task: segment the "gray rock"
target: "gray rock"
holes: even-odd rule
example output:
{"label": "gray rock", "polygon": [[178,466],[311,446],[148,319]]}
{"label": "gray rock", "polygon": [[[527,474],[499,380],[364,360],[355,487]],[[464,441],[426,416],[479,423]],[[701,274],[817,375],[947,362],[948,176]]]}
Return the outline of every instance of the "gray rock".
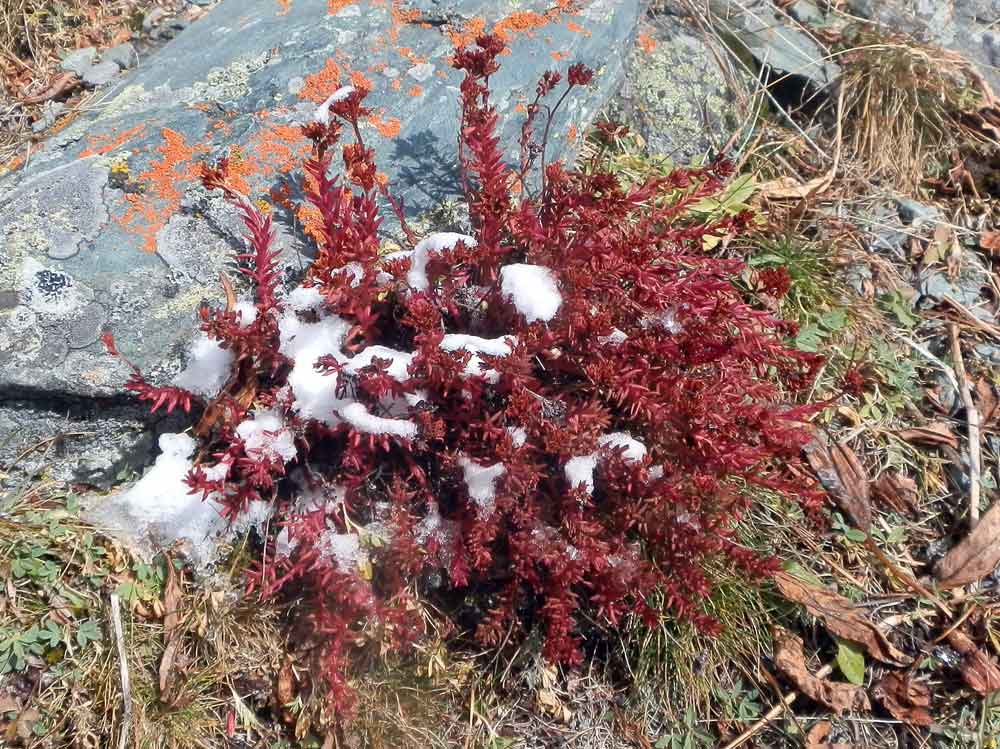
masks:
{"label": "gray rock", "polygon": [[155,429],[144,409],[135,405],[105,401],[80,402],[71,400],[0,400],[0,495],[23,487],[42,478],[72,484],[83,484],[106,490],[125,474],[139,471],[151,461]]}
{"label": "gray rock", "polygon": [[38,133],[42,132],[53,125],[61,114],[66,110],[66,104],[49,99],[42,106],[41,117],[32,124],[32,128],[33,132]]}
{"label": "gray rock", "polygon": [[939,209],[937,207],[924,204],[914,200],[906,198],[897,198],[895,202],[898,212],[900,218],[904,224],[917,228],[926,223],[939,220],[941,216]]}
{"label": "gray rock", "polygon": [[936,267],[925,269],[920,279],[919,290],[924,298],[921,303],[922,307],[929,308],[941,303],[947,296],[963,305],[978,318],[988,322],[995,322],[996,312],[987,305],[983,290],[991,287],[991,275],[974,254],[966,253],[962,258],[958,274],[954,279],[943,269]]}
{"label": "gray rock", "polygon": [[123,70],[131,68],[138,64],[138,55],[133,45],[127,42],[107,49],[102,54],[102,61],[107,61],[115,63],[119,68]]}
{"label": "gray rock", "polygon": [[150,12],[145,15],[142,22],[142,27],[143,31],[149,32],[162,21],[161,20],[167,16],[166,11],[160,7],[154,7]]}
{"label": "gray rock", "polygon": [[610,118],[627,125],[642,136],[650,153],[666,155],[677,163],[687,163],[722,145],[735,123],[731,92],[711,48],[711,41],[702,33],[690,29],[681,17],[663,14],[643,28],[645,43],[635,47],[628,57],[624,85],[610,107]]}
{"label": "gray rock", "polygon": [[[246,176],[255,197],[289,184],[305,147],[297,128],[353,69],[366,74],[374,86],[367,103],[376,114],[362,126],[364,137],[412,217],[460,195],[455,152],[460,74],[447,64],[452,44],[439,25],[397,22],[388,3],[355,4],[329,16],[327,0],[295,0],[283,16],[274,0],[224,0],[150,56],[148,64],[122,75],[118,92],[45,142],[23,169],[0,180],[0,399],[18,399],[22,411],[50,419],[49,402],[70,402],[84,414],[96,403],[132,403],[123,386],[130,372],[126,364],[108,355],[97,339],[102,329],[113,331],[119,349],[154,382],[167,382],[181,369],[187,344],[196,331],[198,305],[224,303],[219,274],[239,278],[232,265],[233,250],[244,246],[239,216],[217,195],[208,195],[197,181],[197,164],[236,151],[255,155],[255,171]],[[512,54],[492,80],[497,108],[505,119],[500,140],[511,162],[516,163],[521,118],[516,111],[544,71],[554,66],[553,54],[597,67],[595,82],[565,102],[548,145],[551,158],[572,157],[574,146],[565,135],[573,127],[582,131],[621,83],[624,71],[620,50],[629,44],[641,12],[639,0],[584,0],[579,13],[510,39]],[[491,24],[517,10],[547,13],[550,0],[454,0],[445,10],[457,19],[481,17]],[[280,208],[274,211],[286,277],[300,275],[310,248],[294,218]],[[380,64],[396,68],[405,84],[398,92],[390,79],[368,70]],[[16,418],[0,423],[0,441],[18,439]],[[154,10],[145,20],[150,28],[164,18]],[[100,458],[97,474],[118,463]],[[566,26],[570,19],[590,33],[579,33]],[[100,65],[119,67],[109,57]],[[69,456],[77,442],[66,441]],[[80,465],[87,451],[75,452]]]}
{"label": "gray rock", "polygon": [[107,84],[117,76],[119,72],[119,67],[115,62],[109,61],[103,61],[87,69],[83,75],[83,80],[86,85],[93,87],[97,87]]}
{"label": "gray rock", "polygon": [[86,72],[94,63],[96,59],[97,51],[93,46],[76,50],[63,59],[60,65],[63,70],[74,73],[82,78]]}
{"label": "gray rock", "polygon": [[840,67],[826,58],[826,53],[811,36],[790,24],[785,16],[777,11],[768,0],[708,0],[714,26],[732,36],[736,53],[745,52],[753,56],[758,63],[782,72],[804,78],[819,88],[824,88],[839,77]]}
{"label": "gray rock", "polygon": [[826,15],[815,3],[808,0],[798,0],[788,8],[789,15],[797,21],[804,24],[815,25],[821,25],[826,22]]}

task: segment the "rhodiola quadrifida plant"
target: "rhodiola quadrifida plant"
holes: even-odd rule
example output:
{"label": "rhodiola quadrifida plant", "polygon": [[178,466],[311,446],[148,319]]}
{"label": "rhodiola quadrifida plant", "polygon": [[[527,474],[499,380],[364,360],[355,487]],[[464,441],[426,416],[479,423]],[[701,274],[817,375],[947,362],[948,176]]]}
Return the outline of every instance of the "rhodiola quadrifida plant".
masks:
{"label": "rhodiola quadrifida plant", "polygon": [[[306,193],[319,222],[315,257],[301,285],[289,291],[281,286],[270,214],[232,186],[226,159],[204,169],[203,182],[239,207],[248,231],[248,249],[238,259],[252,286],[252,298],[201,310],[202,332],[186,371],[170,386],[154,387],[136,370],[128,386],[143,400],[199,415],[191,435],[167,435],[155,471],[168,461],[185,474],[183,489],[212,501],[232,521],[263,509],[272,517],[250,585],[268,596],[284,590],[302,598],[303,628],[317,644],[318,665],[334,707],[349,709],[348,658],[363,629],[401,648],[420,633],[412,595],[433,574],[449,590],[477,596],[485,612],[475,635],[485,645],[540,630],[548,660],[571,665],[580,662],[584,618],[613,630],[630,613],[656,623],[653,594],[678,616],[711,631],[716,626],[699,605],[712,588],[704,562],[719,557],[756,579],[776,565],[738,543],[733,526],[760,486],[815,508],[820,496],[797,477],[808,407],[791,405],[812,378],[818,359],[785,345],[788,325],[748,302],[734,284],[742,266],[704,252],[704,238],[742,231],[750,214],[693,220],[690,207],[723,191],[731,168],[722,160],[626,187],[597,167],[579,172],[544,160],[543,99],[588,84],[593,73],[580,64],[542,78],[523,127],[520,164],[504,163],[488,83],[504,43],[488,34],[455,53],[452,64],[463,72],[459,161],[470,214],[471,234],[439,233],[417,238],[406,226],[403,210],[377,178],[374,155],[360,139],[366,91],[345,87],[335,92],[303,129],[313,148],[304,165]],[[392,208],[411,241],[404,251],[380,253],[379,228],[384,207]],[[332,178],[334,155],[345,129],[352,141],[341,147],[342,174]]]}

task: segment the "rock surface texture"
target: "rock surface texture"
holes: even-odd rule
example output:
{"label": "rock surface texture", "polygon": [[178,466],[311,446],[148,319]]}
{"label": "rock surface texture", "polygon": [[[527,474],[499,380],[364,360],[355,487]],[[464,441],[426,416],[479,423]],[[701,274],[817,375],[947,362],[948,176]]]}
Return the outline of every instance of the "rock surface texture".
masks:
{"label": "rock surface texture", "polygon": [[[581,132],[622,82],[624,57],[641,14],[639,0],[588,0],[573,4],[536,0],[474,0],[346,3],[341,0],[225,0],[132,71],[117,77],[102,105],[50,138],[21,169],[0,184],[0,470],[69,413],[65,433],[75,432],[71,425],[102,403],[116,404],[106,415],[118,425],[98,443],[67,435],[60,444],[68,463],[81,466],[72,478],[101,484],[131,460],[129,451],[153,441],[139,429],[124,387],[129,368],[106,354],[98,338],[105,329],[113,330],[119,349],[154,381],[167,382],[181,369],[201,301],[221,302],[220,273],[236,278],[230,257],[242,241],[242,228],[232,209],[197,185],[198,163],[227,154],[238,163],[247,191],[273,202],[290,276],[303,268],[302,218],[291,210],[297,193],[296,170],[307,147],[297,128],[336,87],[351,83],[369,88],[373,114],[362,130],[368,146],[375,147],[380,168],[411,214],[430,209],[458,194],[455,165],[459,75],[447,62],[455,42],[471,42],[484,27],[498,29],[510,48],[509,62],[492,80],[499,112],[506,117],[504,146],[516,153],[521,104],[530,98],[543,71],[579,61],[597,68],[595,83],[569,101],[548,149],[555,159],[572,152],[574,134]],[[98,56],[88,48],[63,65],[90,71]],[[111,54],[106,65],[125,67]],[[80,462],[81,450],[88,455],[89,468]]]}

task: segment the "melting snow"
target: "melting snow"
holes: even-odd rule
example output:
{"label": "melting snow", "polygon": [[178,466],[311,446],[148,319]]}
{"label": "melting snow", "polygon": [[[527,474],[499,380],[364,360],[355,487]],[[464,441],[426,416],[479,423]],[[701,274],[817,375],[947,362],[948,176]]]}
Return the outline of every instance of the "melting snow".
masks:
{"label": "melting snow", "polygon": [[295,458],[297,453],[293,433],[287,428],[281,415],[275,409],[255,411],[252,419],[248,419],[239,424],[236,429],[237,435],[244,440],[246,453],[252,455],[263,453],[270,453],[282,458],[286,462]]}
{"label": "melting snow", "polygon": [[426,269],[431,253],[440,252],[453,249],[460,241],[468,247],[478,246],[476,240],[472,237],[462,234],[451,232],[443,232],[429,235],[417,244],[411,257],[411,266],[407,276],[407,281],[412,288],[418,291],[426,291],[429,287],[429,280],[426,273]]}
{"label": "melting snow", "polygon": [[502,463],[497,463],[490,466],[483,466],[464,456],[458,459],[463,470],[464,478],[470,498],[476,503],[480,510],[480,517],[486,520],[492,513],[495,506],[496,493],[495,482],[507,471]]}
{"label": "melting snow", "polygon": [[443,337],[439,347],[445,351],[467,350],[473,354],[470,358],[465,368],[464,373],[469,376],[483,376],[490,384],[496,384],[499,380],[499,372],[493,369],[482,370],[483,360],[477,354],[482,353],[487,355],[504,357],[510,355],[517,340],[514,336],[505,336],[493,339],[487,339],[475,336],[463,334],[448,334]]}
{"label": "melting snow", "polygon": [[194,340],[189,350],[186,368],[174,378],[173,383],[176,386],[208,399],[215,397],[228,378],[233,360],[233,355],[230,350],[222,348],[217,341],[202,333]]}
{"label": "melting snow", "polygon": [[641,461],[646,454],[646,449],[645,445],[624,432],[616,432],[601,436],[598,440],[599,446],[604,449],[587,455],[574,457],[568,460],[564,467],[564,472],[568,482],[573,488],[583,484],[587,491],[592,493],[594,488],[594,472],[602,455],[618,447],[625,447],[622,456],[624,460],[634,463]]}
{"label": "melting snow", "polygon": [[555,275],[550,269],[543,266],[524,264],[512,264],[502,268],[500,273],[501,283],[501,291],[504,297],[508,298],[529,323],[536,321],[550,321],[556,314],[561,305],[562,301]]}

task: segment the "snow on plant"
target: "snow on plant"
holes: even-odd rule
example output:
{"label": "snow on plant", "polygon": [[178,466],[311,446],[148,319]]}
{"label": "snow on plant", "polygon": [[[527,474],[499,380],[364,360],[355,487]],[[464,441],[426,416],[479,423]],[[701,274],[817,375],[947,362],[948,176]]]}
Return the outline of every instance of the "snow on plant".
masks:
{"label": "snow on plant", "polygon": [[[471,216],[471,234],[412,235],[401,205],[377,179],[373,155],[361,139],[365,90],[336,91],[302,130],[314,146],[304,166],[306,194],[321,221],[317,253],[302,285],[287,293],[280,285],[270,216],[231,185],[226,159],[204,169],[204,185],[221,191],[243,212],[249,247],[238,259],[254,290],[253,306],[232,299],[225,309],[201,309],[203,335],[187,371],[171,387],[155,388],[136,371],[128,386],[146,401],[199,412],[197,460],[185,484],[236,519],[265,501],[275,512],[251,585],[269,595],[283,590],[304,597],[306,624],[333,704],[344,709],[351,703],[345,675],[350,652],[367,632],[399,648],[419,634],[411,596],[435,577],[473,599],[485,612],[475,636],[488,645],[541,628],[547,658],[572,665],[581,661],[583,619],[614,628],[631,612],[655,623],[652,593],[662,593],[671,613],[713,630],[700,604],[711,589],[704,562],[718,556],[755,578],[773,569],[773,562],[745,549],[734,536],[734,522],[752,501],[754,486],[784,493],[814,508],[819,496],[798,473],[807,407],[790,405],[812,377],[818,359],[782,344],[788,326],[745,300],[733,283],[742,266],[705,253],[702,238],[743,230],[749,214],[697,221],[688,208],[723,191],[731,169],[721,160],[625,188],[595,162],[584,172],[544,161],[545,144],[554,112],[574,87],[588,85],[592,71],[574,64],[558,103],[546,110],[541,102],[562,83],[559,73],[546,73],[528,110],[517,168],[506,164],[499,149],[498,118],[487,84],[504,44],[487,35],[454,54],[453,65],[463,72],[459,163]],[[378,234],[383,206],[391,207],[409,240],[409,250],[382,256]],[[342,148],[343,175],[331,178],[334,151],[346,127],[354,138]],[[170,460],[188,465],[195,450],[186,441]],[[541,144],[534,137],[538,113],[548,112]]]}

